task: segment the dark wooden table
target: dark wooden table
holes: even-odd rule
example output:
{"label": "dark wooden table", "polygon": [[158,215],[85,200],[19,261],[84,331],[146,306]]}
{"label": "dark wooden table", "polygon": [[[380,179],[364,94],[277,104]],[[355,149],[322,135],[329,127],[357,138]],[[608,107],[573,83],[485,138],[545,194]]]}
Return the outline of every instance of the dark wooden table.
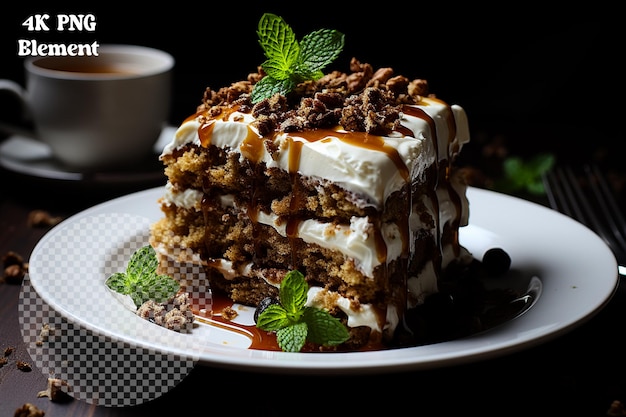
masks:
{"label": "dark wooden table", "polygon": [[[0,353],[8,347],[14,347],[7,364],[0,368],[0,417],[9,417],[25,403],[32,403],[45,412],[45,417],[72,416],[111,416],[210,415],[220,411],[226,414],[274,416],[313,412],[320,414],[369,415],[375,409],[425,415],[568,415],[605,416],[614,400],[626,401],[626,347],[622,341],[626,324],[626,286],[622,283],[609,304],[589,321],[556,339],[522,351],[491,359],[471,363],[414,372],[352,375],[278,375],[198,365],[175,387],[157,399],[134,406],[120,407],[97,406],[75,399],[66,403],[53,402],[36,394],[46,388],[47,378],[37,367],[27,373],[16,368],[16,360],[31,361],[21,334],[18,316],[20,285],[4,283],[0,285]],[[34,210],[44,210],[53,216],[65,218],[101,201],[154,185],[147,183],[111,187],[49,182],[0,171],[0,256],[12,250],[28,259],[36,243],[51,227],[28,224],[29,214]]]}

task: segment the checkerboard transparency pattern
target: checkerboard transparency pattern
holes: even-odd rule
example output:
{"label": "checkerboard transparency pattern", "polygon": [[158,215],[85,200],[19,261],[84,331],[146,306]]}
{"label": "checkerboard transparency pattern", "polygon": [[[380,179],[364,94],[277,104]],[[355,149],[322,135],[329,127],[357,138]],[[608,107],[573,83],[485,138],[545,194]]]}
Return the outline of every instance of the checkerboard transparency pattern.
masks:
{"label": "checkerboard transparency pattern", "polygon": [[[19,305],[22,334],[35,366],[46,375],[67,381],[73,397],[93,404],[109,406],[128,406],[151,400],[167,392],[185,377],[198,360],[194,354],[182,356],[114,339],[73,321],[53,309],[38,294],[26,276],[23,284]],[[148,243],[150,221],[140,216],[123,214],[107,214],[85,217],[65,227],[62,232],[53,235],[38,255],[41,259],[39,271],[46,271],[46,276],[37,279],[55,279],[57,296],[63,296],[63,288],[73,288],[69,297],[93,291],[93,280],[80,280],[75,277],[95,275],[104,282],[113,272],[124,272],[129,259],[136,250]],[[170,275],[186,283],[192,296],[211,306],[211,294],[203,270],[198,265],[174,263],[165,266]],[[98,306],[98,325],[103,325],[114,314],[120,314],[120,304],[112,297]],[[41,330],[46,323],[51,331],[47,340],[41,340]],[[93,256],[104,252],[106,260],[95,261]],[[79,308],[91,309],[96,307],[87,302]],[[164,331],[162,337],[172,337],[171,331]],[[185,352],[185,346],[178,346],[177,351]],[[136,316],[131,316],[131,320],[144,320]],[[152,323],[144,323],[149,326],[158,326]]]}

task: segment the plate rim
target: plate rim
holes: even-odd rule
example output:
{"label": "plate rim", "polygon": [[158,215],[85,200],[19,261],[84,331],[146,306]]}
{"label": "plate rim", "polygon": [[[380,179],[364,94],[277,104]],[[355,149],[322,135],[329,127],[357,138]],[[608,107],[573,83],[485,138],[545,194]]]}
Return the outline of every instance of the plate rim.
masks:
{"label": "plate rim", "polygon": [[[514,208],[525,213],[540,214],[585,237],[580,244],[600,252],[608,263],[602,267],[604,276],[602,290],[584,311],[578,311],[577,316],[554,326],[550,329],[516,339],[512,338],[497,340],[505,332],[512,332],[523,323],[536,318],[535,309],[555,297],[545,290],[536,305],[523,315],[486,332],[459,339],[430,345],[366,352],[296,353],[226,348],[226,354],[220,349],[214,353],[198,357],[198,364],[275,373],[304,372],[316,374],[350,374],[423,370],[468,363],[492,358],[516,352],[549,341],[566,333],[586,322],[596,315],[611,299],[618,287],[617,263],[611,251],[599,237],[585,226],[562,214],[539,204],[516,197],[480,188],[468,187],[468,198],[470,202],[470,226],[480,227],[484,216],[480,211],[485,201],[494,200],[509,209]],[[135,192],[100,203],[69,217],[54,227],[41,238],[31,253],[29,277],[31,284],[46,303],[62,315],[94,331],[100,332],[109,337],[111,332],[58,308],[57,302],[45,290],[45,283],[39,279],[38,254],[50,238],[81,218],[100,213],[120,214],[120,207],[143,204],[153,218],[161,213],[157,201],[165,191],[163,185]],[[127,336],[120,341],[154,349],[151,345]],[[490,345],[488,339],[496,337],[497,343]],[[461,351],[454,349],[465,345],[470,347]],[[185,353],[168,350],[163,353]],[[479,214],[472,215],[477,206]],[[615,273],[610,277],[608,272],[612,269]],[[134,206],[131,211],[141,209]],[[480,344],[487,341],[487,346]]]}

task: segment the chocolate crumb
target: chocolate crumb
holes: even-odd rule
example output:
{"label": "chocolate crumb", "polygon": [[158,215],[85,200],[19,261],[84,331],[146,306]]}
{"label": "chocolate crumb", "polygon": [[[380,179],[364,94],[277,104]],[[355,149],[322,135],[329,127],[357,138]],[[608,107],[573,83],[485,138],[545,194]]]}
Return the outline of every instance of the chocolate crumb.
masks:
{"label": "chocolate crumb", "polygon": [[4,349],[4,355],[5,357],[9,356],[14,352],[15,348],[13,347],[8,347]]}

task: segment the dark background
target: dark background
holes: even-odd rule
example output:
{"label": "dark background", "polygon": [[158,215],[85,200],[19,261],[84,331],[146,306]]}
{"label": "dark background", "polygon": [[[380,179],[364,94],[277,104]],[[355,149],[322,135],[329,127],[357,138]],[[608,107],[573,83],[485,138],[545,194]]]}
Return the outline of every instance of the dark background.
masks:
{"label": "dark background", "polygon": [[[511,153],[530,154],[545,150],[588,157],[599,147],[612,147],[624,142],[621,103],[624,91],[623,43],[625,39],[618,11],[588,2],[579,8],[550,8],[551,13],[539,5],[524,4],[485,8],[472,4],[459,7],[447,2],[428,4],[416,2],[381,2],[368,6],[364,3],[316,2],[305,3],[261,2],[244,6],[233,2],[205,2],[148,3],[144,6],[129,8],[129,4],[84,5],[70,7],[19,5],[0,16],[0,78],[11,78],[23,84],[23,57],[17,56],[17,39],[35,39],[40,43],[132,43],[164,49],[176,57],[171,122],[175,126],[194,111],[206,86],[218,88],[244,78],[264,60],[255,32],[257,23],[263,11],[282,15],[300,38],[312,30],[323,28],[335,29],[346,33],[346,44],[342,55],[326,69],[347,71],[351,56],[376,67],[394,67],[395,73],[428,80],[432,91],[445,101],[462,105],[468,113],[475,147],[498,137],[505,137]],[[53,27],[57,13],[94,14],[97,20],[96,32],[59,32]],[[30,15],[44,13],[51,15],[49,32],[29,32],[21,23]],[[16,118],[15,100],[0,96],[1,121]]]}
{"label": "dark background", "polygon": [[[195,110],[206,86],[218,88],[243,78],[264,60],[254,30],[263,11],[283,15],[299,37],[315,29],[332,28],[346,33],[346,45],[341,57],[328,68],[346,71],[351,56],[378,67],[389,66],[409,78],[428,78],[432,91],[447,102],[461,104],[468,113],[473,140],[467,154],[475,157],[483,146],[502,139],[512,154],[530,155],[545,151],[556,152],[560,158],[587,159],[602,155],[617,167],[622,167],[624,78],[624,25],[621,10],[590,1],[579,7],[556,8],[552,5],[507,2],[482,8],[467,1],[460,9],[451,2],[379,2],[375,4],[328,2],[263,2],[244,5],[240,2],[145,2],[141,5],[107,3],[62,7],[14,1],[0,16],[0,77],[23,82],[23,58],[17,56],[17,40],[32,38],[41,43],[132,43],[164,49],[176,57],[173,88],[174,100],[169,121],[175,126]],[[623,344],[617,337],[623,333],[623,297],[604,310],[598,320],[589,322],[582,332],[574,332],[544,346],[490,361],[410,374],[400,385],[396,376],[384,375],[393,385],[369,386],[358,376],[333,380],[300,376],[266,383],[266,377],[201,367],[173,393],[187,413],[201,399],[224,395],[227,404],[249,410],[262,404],[260,415],[280,415],[273,410],[290,410],[279,399],[293,399],[304,390],[329,400],[312,406],[332,404],[333,399],[341,399],[349,409],[365,415],[369,403],[396,401],[389,393],[397,389],[399,399],[415,407],[433,408],[433,415],[465,415],[477,410],[496,410],[502,415],[561,415],[604,415],[613,399],[624,399]],[[29,33],[21,24],[30,14],[94,13],[98,22],[95,33]],[[42,203],[43,186],[36,182],[38,188],[29,188],[18,197],[39,199],[33,207],[54,207],[57,200],[73,213],[91,204],[82,192],[77,200],[58,198],[58,182],[51,188],[55,196]],[[0,95],[0,122],[17,118],[16,100]],[[364,395],[355,401],[333,391],[337,386],[361,386]],[[240,395],[244,382],[256,389],[247,398]],[[148,404],[147,411],[158,411],[168,400]],[[0,201],[7,181],[0,171]],[[41,232],[28,230],[33,240]],[[20,242],[6,243],[12,250]]]}

